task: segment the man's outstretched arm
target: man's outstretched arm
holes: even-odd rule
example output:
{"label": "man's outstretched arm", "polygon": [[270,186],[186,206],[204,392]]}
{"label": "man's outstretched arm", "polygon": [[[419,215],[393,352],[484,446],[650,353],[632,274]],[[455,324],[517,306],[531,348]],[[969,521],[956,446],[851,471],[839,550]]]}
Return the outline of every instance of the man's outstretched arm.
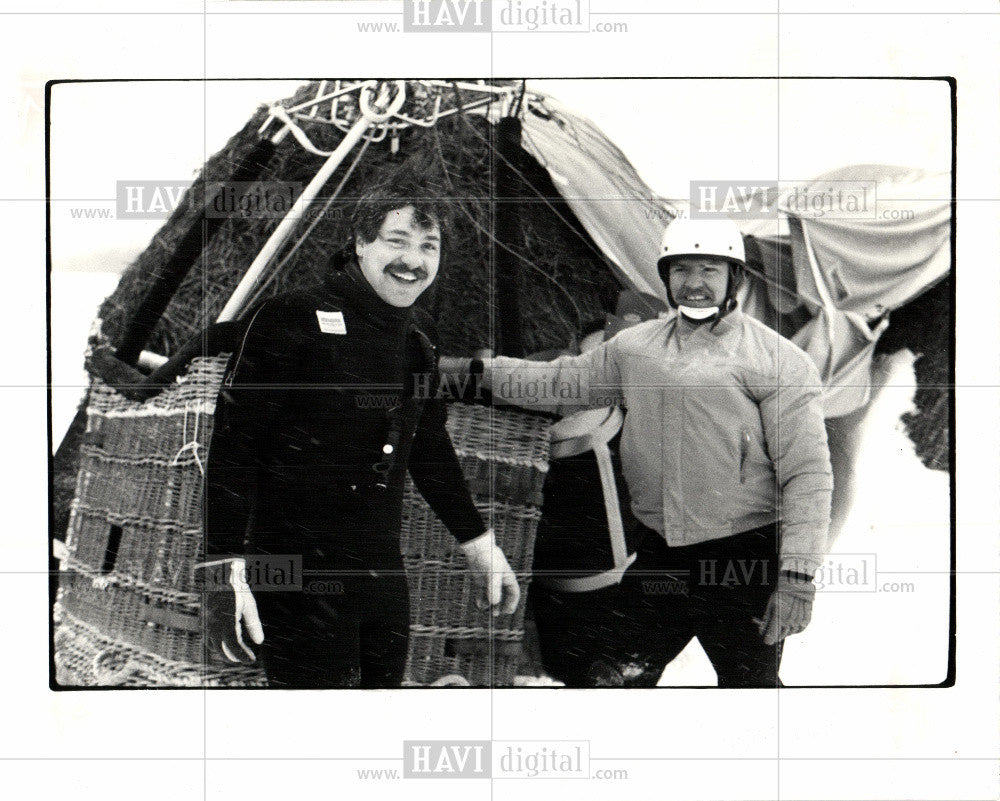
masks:
{"label": "man's outstretched arm", "polygon": [[516,406],[528,410],[554,413],[563,416],[588,408],[610,406],[622,403],[622,376],[616,356],[615,340],[610,340],[581,355],[564,356],[545,362],[503,357],[476,359],[465,357],[444,357],[440,360],[441,372],[458,376],[474,376],[489,390],[495,403]]}

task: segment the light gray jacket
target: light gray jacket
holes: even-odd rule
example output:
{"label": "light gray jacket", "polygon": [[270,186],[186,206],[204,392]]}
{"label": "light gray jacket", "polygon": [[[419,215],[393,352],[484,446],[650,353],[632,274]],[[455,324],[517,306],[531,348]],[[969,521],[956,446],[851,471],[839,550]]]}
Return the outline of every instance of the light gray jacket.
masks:
{"label": "light gray jacket", "polygon": [[682,546],[728,536],[781,520],[781,568],[813,573],[825,560],[830,513],[832,475],[821,401],[822,384],[813,362],[801,349],[768,327],[737,309],[712,327],[677,318],[649,321],[629,328],[586,354],[539,362],[498,357],[485,363],[484,380],[498,401],[567,414],[587,407],[619,404],[627,408],[620,449],[633,512],[641,522],[663,534],[669,546]]}

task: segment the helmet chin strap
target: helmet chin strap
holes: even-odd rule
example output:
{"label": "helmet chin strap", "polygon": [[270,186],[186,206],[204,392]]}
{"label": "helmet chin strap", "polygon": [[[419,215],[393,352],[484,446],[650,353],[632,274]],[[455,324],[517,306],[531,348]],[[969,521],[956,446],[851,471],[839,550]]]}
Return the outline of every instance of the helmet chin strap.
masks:
{"label": "helmet chin strap", "polygon": [[706,307],[691,307],[683,305],[679,305],[678,310],[681,314],[690,319],[700,321],[715,317],[720,311],[718,306]]}

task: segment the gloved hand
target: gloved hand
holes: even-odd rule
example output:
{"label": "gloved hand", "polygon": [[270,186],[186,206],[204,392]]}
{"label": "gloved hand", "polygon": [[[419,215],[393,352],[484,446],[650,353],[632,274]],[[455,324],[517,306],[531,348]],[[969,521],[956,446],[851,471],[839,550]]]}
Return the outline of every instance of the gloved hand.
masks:
{"label": "gloved hand", "polygon": [[776,587],[767,604],[763,619],[755,620],[766,645],[774,645],[784,640],[787,636],[801,632],[809,625],[816,588],[812,580],[783,571],[779,573]]}
{"label": "gloved hand", "polygon": [[494,533],[491,529],[473,540],[460,544],[468,562],[468,569],[472,572],[475,582],[482,589],[482,593],[477,599],[477,606],[481,609],[491,608],[494,616],[513,613],[519,603],[520,591],[516,578],[503,552],[495,543]]}
{"label": "gloved hand", "polygon": [[259,645],[265,640],[255,600],[245,580],[245,559],[229,559],[198,566],[204,572],[203,599],[203,619],[208,655],[214,661],[248,664],[256,661],[256,655],[244,640],[244,628],[253,643]]}

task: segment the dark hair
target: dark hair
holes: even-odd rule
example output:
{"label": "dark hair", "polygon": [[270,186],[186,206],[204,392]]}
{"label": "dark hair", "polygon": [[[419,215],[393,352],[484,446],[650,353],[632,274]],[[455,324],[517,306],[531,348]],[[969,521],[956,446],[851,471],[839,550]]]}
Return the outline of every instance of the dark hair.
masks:
{"label": "dark hair", "polygon": [[389,212],[408,206],[414,206],[414,223],[422,229],[439,228],[443,242],[450,219],[450,206],[436,189],[424,183],[404,181],[377,186],[358,199],[351,217],[352,232],[356,240],[366,244],[375,240]]}

